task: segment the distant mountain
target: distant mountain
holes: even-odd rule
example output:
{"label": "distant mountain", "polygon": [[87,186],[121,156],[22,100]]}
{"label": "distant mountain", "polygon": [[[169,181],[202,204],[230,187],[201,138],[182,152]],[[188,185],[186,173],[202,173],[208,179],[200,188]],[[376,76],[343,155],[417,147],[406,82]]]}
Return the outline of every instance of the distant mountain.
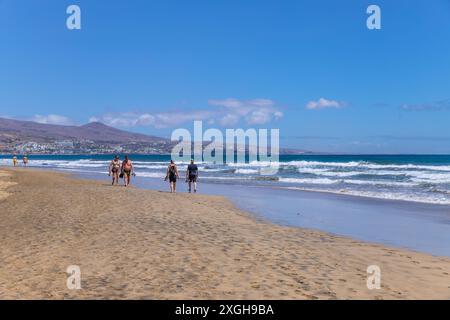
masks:
{"label": "distant mountain", "polygon": [[[175,143],[168,139],[120,130],[98,122],[94,122],[80,126],[73,126],[46,124],[38,123],[30,121],[24,121],[0,118],[0,153],[21,153],[44,154],[81,154],[132,153],[159,154],[170,154]],[[308,154],[308,151],[280,148],[280,154],[290,154],[294,155],[303,154]]]}
{"label": "distant mountain", "polygon": [[167,141],[167,139],[135,133],[133,133],[113,128],[98,122],[94,122],[80,126],[66,126],[60,125],[44,124],[28,121],[23,121],[0,118],[0,142],[3,143],[9,142],[13,139],[25,140],[32,139],[36,142],[46,142],[58,140],[90,140],[98,142],[128,143],[133,142],[144,142]]}
{"label": "distant mountain", "polygon": [[133,133],[113,128],[99,122],[95,122],[80,126],[68,126],[47,124],[43,124],[34,122],[0,118],[0,151],[7,152],[53,153],[72,153],[81,152],[96,153],[125,152],[166,153],[170,152],[173,143],[168,139],[136,133]]}

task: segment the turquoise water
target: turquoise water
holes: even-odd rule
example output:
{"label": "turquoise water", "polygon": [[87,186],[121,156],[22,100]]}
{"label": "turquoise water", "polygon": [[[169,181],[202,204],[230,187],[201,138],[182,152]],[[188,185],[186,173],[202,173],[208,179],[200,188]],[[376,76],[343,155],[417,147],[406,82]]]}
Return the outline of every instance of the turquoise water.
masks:
{"label": "turquoise water", "polygon": [[[294,190],[302,190],[326,192],[373,198],[409,201],[447,205],[450,205],[450,155],[290,155],[281,156],[277,165],[278,169],[274,175],[265,175],[264,170],[270,163],[264,162],[215,164],[211,163],[199,163],[200,178],[206,182],[216,184],[265,186]],[[36,155],[30,157],[30,166],[57,169],[65,171],[102,174],[106,174],[111,155]],[[134,162],[137,175],[143,178],[163,178],[170,156],[158,155],[129,155]],[[11,156],[0,156],[0,163],[10,166]],[[183,171],[186,167],[186,163],[178,163],[179,169]]]}

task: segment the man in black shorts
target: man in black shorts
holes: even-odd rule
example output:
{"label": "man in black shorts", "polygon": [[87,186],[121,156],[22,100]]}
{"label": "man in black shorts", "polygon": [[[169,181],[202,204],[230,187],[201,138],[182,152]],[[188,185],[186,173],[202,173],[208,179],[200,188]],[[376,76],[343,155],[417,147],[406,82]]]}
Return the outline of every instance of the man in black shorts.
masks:
{"label": "man in black shorts", "polygon": [[189,184],[189,193],[191,193],[191,186],[193,183],[194,189],[194,193],[196,193],[197,189],[197,182],[198,172],[198,168],[196,164],[194,164],[194,160],[191,160],[190,164],[188,166],[186,173],[186,182],[190,183]]}

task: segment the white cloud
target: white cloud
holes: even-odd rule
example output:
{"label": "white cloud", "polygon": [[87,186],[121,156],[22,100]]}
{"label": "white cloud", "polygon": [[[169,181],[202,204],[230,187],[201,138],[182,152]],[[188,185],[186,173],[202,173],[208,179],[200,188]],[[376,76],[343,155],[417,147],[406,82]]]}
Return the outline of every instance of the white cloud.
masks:
{"label": "white cloud", "polygon": [[226,99],[224,100],[209,100],[208,102],[210,106],[221,107],[224,114],[219,121],[222,126],[232,125],[237,124],[242,117],[248,125],[262,125],[270,122],[274,120],[278,120],[283,117],[283,113],[276,108],[275,109],[275,104],[272,100],[266,99],[241,100],[235,99]]}
{"label": "white cloud", "polygon": [[250,100],[248,103],[253,106],[258,107],[271,107],[275,104],[274,103],[272,100],[264,99],[253,99],[255,100]]}
{"label": "white cloud", "polygon": [[48,115],[36,115],[30,120],[32,121],[44,124],[69,125],[72,125],[73,123],[70,119],[64,116],[54,114],[50,114]]}
{"label": "white cloud", "polygon": [[282,118],[283,114],[279,111],[277,111],[267,108],[263,108],[261,109],[252,111],[246,118],[248,124],[253,125],[261,125],[269,122],[273,120],[273,119],[277,120],[281,118]]}
{"label": "white cloud", "polygon": [[320,100],[315,101],[311,101],[306,104],[306,108],[310,110],[315,110],[329,108],[341,108],[345,106],[345,103],[334,100],[330,100],[323,98],[318,99]]}
{"label": "white cloud", "polygon": [[197,120],[210,120],[210,115],[208,111],[188,111],[182,112],[177,112],[157,113],[153,114],[147,113],[131,113],[109,114],[104,115],[100,118],[96,117],[91,117],[90,122],[95,122],[99,121],[111,126],[125,127],[146,126],[151,126],[157,128],[161,128],[174,127],[186,122]]}
{"label": "white cloud", "polygon": [[232,126],[238,123],[240,118],[239,117],[239,116],[235,114],[230,113],[225,115],[221,118],[219,120],[220,125],[225,127],[228,126]]}
{"label": "white cloud", "polygon": [[219,106],[229,108],[238,108],[243,106],[242,102],[236,99],[228,98],[230,99],[218,100],[209,100],[208,103],[209,105],[214,106]]}
{"label": "white cloud", "polygon": [[249,125],[262,125],[283,117],[283,113],[276,108],[274,102],[268,99],[240,100],[231,98],[223,100],[209,100],[208,103],[214,109],[203,109],[179,111],[159,113],[130,113],[108,114],[98,117],[92,117],[89,121],[94,122],[99,121],[112,126],[126,127],[143,126],[151,126],[157,128],[166,128],[175,127],[185,123],[197,120],[202,120],[210,124],[218,123],[222,126],[232,126],[237,124],[242,121]]}

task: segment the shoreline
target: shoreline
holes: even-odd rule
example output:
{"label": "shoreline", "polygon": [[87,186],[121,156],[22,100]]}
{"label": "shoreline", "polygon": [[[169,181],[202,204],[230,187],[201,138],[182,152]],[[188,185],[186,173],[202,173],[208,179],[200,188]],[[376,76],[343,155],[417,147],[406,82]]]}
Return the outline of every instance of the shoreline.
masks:
{"label": "shoreline", "polygon": [[[450,230],[447,222],[450,222],[449,206],[445,205],[377,198],[327,192],[279,188],[274,186],[262,186],[252,185],[248,186],[213,183],[200,181],[200,193],[215,196],[224,196],[229,200],[239,209],[259,220],[278,225],[283,226],[315,230],[333,235],[346,237],[356,240],[437,256],[450,257],[450,247],[444,245],[450,242]],[[77,179],[93,180],[104,182],[109,179],[105,174],[75,170],[53,168],[31,167],[29,169],[68,174]],[[138,176],[134,181],[133,185],[146,190],[167,191],[166,183],[158,178],[142,177]],[[187,192],[185,183],[179,183],[178,188],[181,193]],[[274,203],[268,199],[281,196],[285,200]]]}
{"label": "shoreline", "polygon": [[[251,188],[255,188],[279,190],[297,192],[303,192],[317,194],[330,195],[343,198],[358,200],[377,202],[382,202],[396,204],[421,205],[444,208],[450,208],[450,204],[431,202],[416,200],[411,200],[391,198],[384,198],[365,195],[347,193],[338,191],[331,191],[316,189],[305,189],[297,187],[276,186],[268,185],[248,185],[238,184],[236,185]],[[81,170],[77,171],[72,169],[50,168],[36,167],[32,167],[33,171],[38,169],[71,174],[77,176],[93,175],[88,171]],[[233,185],[229,184],[212,183],[207,180],[202,184],[213,185]],[[94,176],[100,175],[101,174],[95,171]],[[159,179],[157,178],[151,177],[148,179]],[[98,180],[94,178],[90,180]],[[107,174],[106,170],[104,174]]]}
{"label": "shoreline", "polygon": [[[201,182],[199,186],[201,194],[224,196],[229,200],[239,209],[259,219],[277,225],[314,230],[370,243],[375,243],[406,250],[439,256],[450,257],[450,247],[444,245],[450,242],[450,231],[445,221],[450,221],[448,213],[448,206],[432,204],[372,198],[321,192],[310,192],[299,190],[280,189],[266,186],[250,186],[219,184]],[[166,182],[156,178],[141,177],[134,178],[134,185],[147,190],[167,190]],[[69,172],[78,178],[105,181],[105,176],[98,174],[88,174],[80,172]],[[178,187],[180,193],[187,192],[185,184],[181,183]],[[282,200],[274,202],[269,200],[282,197]],[[401,228],[405,224],[409,228]],[[421,232],[424,228],[427,232]]]}
{"label": "shoreline", "polygon": [[[0,259],[5,262],[0,267],[0,298],[91,299],[346,299],[450,299],[450,259],[360,241],[319,231],[277,225],[254,218],[251,214],[239,210],[223,196],[176,194],[133,188],[114,188],[104,181],[79,179],[59,172],[28,169],[5,169],[18,184],[7,187],[10,196],[0,201],[0,234],[3,248]],[[74,264],[82,267],[84,289],[75,292],[65,288],[66,267]],[[382,289],[368,291],[366,267],[378,264],[382,271]]]}
{"label": "shoreline", "polygon": [[[436,206],[444,208],[450,208],[450,202],[447,198],[437,199],[418,196],[409,197],[402,193],[398,194],[394,193],[391,194],[386,191],[389,196],[385,194],[378,194],[365,190],[355,190],[344,187],[340,189],[332,190],[323,189],[310,186],[305,187],[287,183],[278,185],[251,183],[240,183],[239,178],[245,178],[245,176],[240,176],[236,180],[236,185],[252,187],[259,187],[286,190],[292,190],[302,192],[311,192],[316,193],[336,195],[353,198],[362,199],[371,199],[390,202],[410,203],[419,205],[426,204],[424,205]],[[99,175],[102,174],[98,171],[90,173],[89,166],[85,170],[73,168],[53,167],[49,165],[40,166],[38,165],[32,165],[29,167],[68,172],[79,172],[80,175],[87,174]],[[77,157],[75,156],[88,157],[85,159],[77,159],[80,160],[88,160],[95,155],[100,157],[109,156],[108,154],[97,154],[93,155],[83,154],[65,154],[63,155],[59,154],[57,155],[35,155],[35,157],[44,157],[48,156],[61,157]],[[219,181],[213,181],[215,179],[228,179],[229,177],[202,176],[202,180],[209,184],[223,184]],[[3,164],[6,166],[6,161],[10,160],[7,158],[2,158],[0,154],[0,160],[3,160]],[[107,168],[109,159],[102,159],[105,161],[104,168]],[[54,161],[54,159],[36,159],[33,160],[44,160]],[[450,191],[438,191],[448,195]],[[159,155],[149,155],[151,156],[169,156],[164,154]],[[135,156],[149,156],[141,154],[135,154]],[[433,156],[431,155],[418,155],[421,156]],[[165,172],[159,172],[162,176]],[[152,178],[152,176],[145,176],[148,178]],[[210,178],[213,182],[208,182]],[[376,155],[368,155],[371,156],[378,156]],[[402,156],[409,156],[407,155],[399,155]]]}
{"label": "shoreline", "polygon": [[282,189],[296,191],[316,193],[329,194],[345,197],[363,199],[369,201],[371,200],[376,201],[380,201],[396,203],[403,203],[412,204],[425,205],[450,208],[450,204],[442,203],[429,202],[425,201],[390,198],[385,198],[370,196],[362,194],[354,194],[337,191],[318,190],[310,189],[304,189],[296,187],[272,187],[278,189]]}

